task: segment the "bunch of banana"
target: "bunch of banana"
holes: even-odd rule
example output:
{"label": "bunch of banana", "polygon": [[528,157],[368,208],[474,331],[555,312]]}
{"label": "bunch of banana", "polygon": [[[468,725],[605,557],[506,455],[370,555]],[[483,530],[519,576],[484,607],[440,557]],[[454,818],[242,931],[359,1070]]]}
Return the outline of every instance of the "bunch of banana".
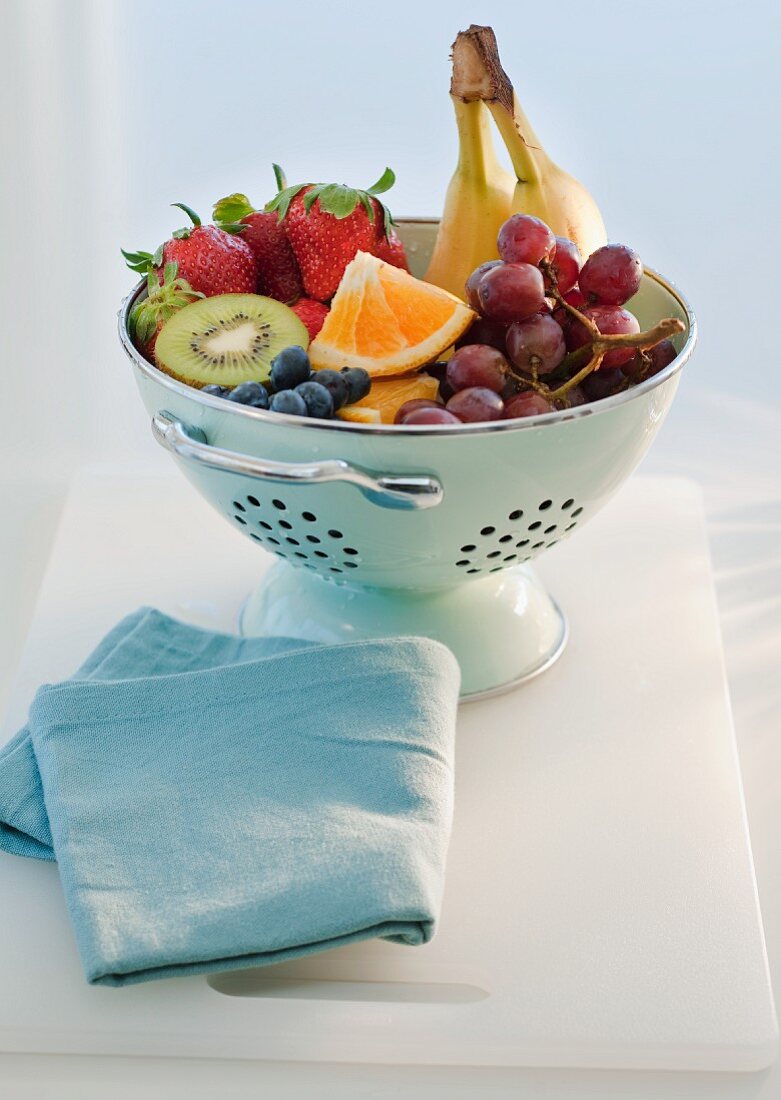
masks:
{"label": "bunch of banana", "polygon": [[[496,232],[510,213],[529,213],[543,220],[558,235],[575,241],[584,259],[606,242],[606,232],[599,209],[588,191],[575,179],[556,165],[547,155],[522,110],[513,86],[501,65],[494,33],[490,27],[473,26],[458,35],[453,45],[451,94],[459,121],[460,153],[458,167],[449,187],[432,261],[425,277],[429,281],[463,297],[465,280],[478,264],[497,257]],[[474,160],[475,141],[473,131],[460,120],[475,110],[483,128],[486,109],[493,117],[508,152],[517,180],[508,206],[506,188],[507,174],[498,166],[489,137],[481,131],[479,149],[490,149],[490,158],[480,173],[469,169]]]}

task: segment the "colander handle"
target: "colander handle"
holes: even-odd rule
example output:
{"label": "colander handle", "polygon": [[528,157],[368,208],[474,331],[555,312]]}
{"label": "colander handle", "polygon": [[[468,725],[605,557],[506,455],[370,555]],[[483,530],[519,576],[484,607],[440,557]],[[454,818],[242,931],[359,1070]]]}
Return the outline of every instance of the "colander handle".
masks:
{"label": "colander handle", "polygon": [[178,458],[194,462],[214,470],[288,484],[308,484],[342,481],[355,485],[364,496],[379,506],[400,509],[424,509],[438,505],[444,497],[443,485],[435,478],[427,475],[378,475],[340,459],[330,459],[319,462],[289,463],[264,459],[209,445],[202,430],[185,424],[168,412],[159,412],[152,418],[152,431],[157,441]]}

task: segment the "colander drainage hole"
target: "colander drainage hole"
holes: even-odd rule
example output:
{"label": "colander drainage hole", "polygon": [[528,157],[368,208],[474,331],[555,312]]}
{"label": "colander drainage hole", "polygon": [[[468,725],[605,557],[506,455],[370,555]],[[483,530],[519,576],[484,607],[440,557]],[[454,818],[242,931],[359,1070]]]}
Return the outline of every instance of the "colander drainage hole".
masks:
{"label": "colander drainage hole", "polygon": [[334,529],[330,529],[328,532],[329,536],[335,539],[340,539],[344,537],[342,532],[338,530]]}
{"label": "colander drainage hole", "polygon": [[286,510],[286,504],[278,499],[273,499],[272,502],[273,506],[279,510]]}
{"label": "colander drainage hole", "polygon": [[476,574],[481,572],[482,571],[478,568],[471,568],[467,570],[468,575],[469,574]]}
{"label": "colander drainage hole", "polygon": [[506,562],[508,562],[516,560],[518,556],[517,554],[512,554],[505,556],[503,560]]}
{"label": "colander drainage hole", "polygon": [[310,543],[317,544],[321,541],[319,537],[312,535],[307,535],[306,538]]}
{"label": "colander drainage hole", "polygon": [[487,526],[482,528],[480,532],[481,536],[489,536],[495,533],[496,528],[492,526]]}
{"label": "colander drainage hole", "polygon": [[314,555],[319,558],[324,559],[328,558],[328,554],[326,552],[322,551],[314,551]]}
{"label": "colander drainage hole", "polygon": [[554,524],[544,529],[544,534],[549,534],[553,532],[557,529],[557,526],[558,525]]}
{"label": "colander drainage hole", "polygon": [[470,565],[470,559],[463,559],[456,562],[456,566],[460,567],[464,567]]}
{"label": "colander drainage hole", "polygon": [[239,515],[235,516],[236,521],[242,525],[246,525],[246,520]]}
{"label": "colander drainage hole", "polygon": [[490,552],[485,556],[490,559],[499,557],[501,555],[501,551],[498,550]]}
{"label": "colander drainage hole", "polygon": [[317,518],[314,514],[308,511],[302,512],[302,518],[308,522],[316,522]]}
{"label": "colander drainage hole", "polygon": [[246,498],[249,504],[255,507],[260,507],[260,503],[258,499],[251,495]]}
{"label": "colander drainage hole", "polygon": [[285,520],[279,520],[279,526],[286,530],[292,530],[292,524]]}
{"label": "colander drainage hole", "polygon": [[562,510],[567,510],[573,506],[574,502],[574,498],[570,498],[562,504]]}
{"label": "colander drainage hole", "polygon": [[305,553],[298,551],[296,551],[294,555],[298,558],[305,560],[307,559],[307,555]]}
{"label": "colander drainage hole", "polygon": [[516,543],[516,548],[520,549],[521,548],[528,545],[530,540],[528,539],[524,539]]}
{"label": "colander drainage hole", "polygon": [[291,537],[287,537],[285,541],[290,544],[294,546],[300,546],[300,542],[296,539]]}
{"label": "colander drainage hole", "polygon": [[343,564],[345,568],[351,568],[353,569],[358,568],[358,564],[354,562],[350,561],[347,561],[343,563]]}
{"label": "colander drainage hole", "polygon": [[350,555],[354,556],[358,554],[358,550],[354,548],[350,547],[343,547],[343,554]]}
{"label": "colander drainage hole", "polygon": [[541,521],[535,521],[528,526],[528,531],[533,531],[538,529],[542,526]]}
{"label": "colander drainage hole", "polygon": [[548,499],[540,503],[538,507],[539,510],[542,511],[549,509],[552,505],[552,500]]}
{"label": "colander drainage hole", "polygon": [[504,567],[500,566],[495,566],[488,571],[492,573],[499,571]]}
{"label": "colander drainage hole", "polygon": [[258,522],[260,526],[267,531],[272,531],[273,529],[272,525],[265,521],[262,520]]}
{"label": "colander drainage hole", "polygon": [[517,509],[510,513],[508,517],[510,521],[516,521],[520,519],[524,514],[522,509]]}
{"label": "colander drainage hole", "polygon": [[578,508],[574,510],[571,514],[573,518],[577,517],[582,513],[583,509],[582,507],[578,507]]}
{"label": "colander drainage hole", "polygon": [[574,522],[565,527],[565,532],[569,532],[570,531],[577,526],[577,522]]}
{"label": "colander drainage hole", "polygon": [[541,541],[536,543],[532,544],[532,550],[541,548],[544,544],[545,543]]}
{"label": "colander drainage hole", "polygon": [[342,573],[343,571],[341,568],[337,567],[331,567],[331,572],[338,573]]}
{"label": "colander drainage hole", "polygon": [[470,553],[476,549],[476,545],[472,544],[467,544],[460,548],[462,553]]}
{"label": "colander drainage hole", "polygon": [[280,546],[280,541],[273,537],[268,537],[267,541],[272,544],[276,546]]}
{"label": "colander drainage hole", "polygon": [[246,510],[243,504],[238,501],[233,501],[233,505],[236,510],[240,512],[244,513]]}
{"label": "colander drainage hole", "polygon": [[253,532],[254,533],[250,533],[250,537],[254,540],[261,543],[264,541],[262,537],[257,534]]}
{"label": "colander drainage hole", "polygon": [[499,538],[499,543],[507,543],[512,541],[513,535],[507,534]]}

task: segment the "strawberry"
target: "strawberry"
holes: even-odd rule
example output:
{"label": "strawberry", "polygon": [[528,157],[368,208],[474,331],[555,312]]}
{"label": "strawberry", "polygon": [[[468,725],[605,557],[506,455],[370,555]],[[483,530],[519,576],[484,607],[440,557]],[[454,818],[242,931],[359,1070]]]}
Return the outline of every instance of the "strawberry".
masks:
{"label": "strawberry", "polygon": [[318,335],[329,312],[329,308],[321,302],[303,297],[291,307],[293,311],[305,325],[309,333],[310,341]]}
{"label": "strawberry", "polygon": [[165,265],[161,284],[156,271],[149,271],[148,278],[147,297],[135,304],[129,315],[129,326],[131,335],[137,348],[147,359],[152,360],[157,337],[165,322],[183,307],[191,302],[204,297],[203,293],[194,290],[187,281],[177,276],[177,266],[174,262]]}
{"label": "strawberry", "polygon": [[130,269],[142,274],[155,270],[162,283],[165,266],[170,263],[177,264],[179,276],[188,282],[192,288],[207,297],[228,293],[256,293],[257,269],[255,258],[250,247],[237,237],[213,225],[202,225],[199,217],[187,205],[176,203],[191,219],[194,225],[176,231],[153,255],[146,252],[129,253],[122,250]]}
{"label": "strawberry", "polygon": [[[283,227],[274,213],[255,210],[245,195],[237,193],[217,201],[214,208],[214,222],[229,232],[241,232],[241,240],[249,246],[255,256],[258,272],[257,293],[268,296],[289,304],[297,300],[303,293],[300,273],[296,259]],[[281,171],[274,165],[279,187],[283,186]]]}
{"label": "strawberry", "polygon": [[387,167],[381,178],[371,187],[364,191],[337,184],[305,184],[282,188],[265,209],[277,213],[300,267],[303,284],[307,296],[327,302],[335,293],[346,267],[360,250],[374,254],[387,240],[393,224],[389,210],[376,196],[388,190],[395,180],[394,173]]}
{"label": "strawberry", "polygon": [[408,263],[403,244],[395,231],[392,228],[385,238],[381,240],[375,252],[379,258],[388,263],[399,268],[409,271]]}

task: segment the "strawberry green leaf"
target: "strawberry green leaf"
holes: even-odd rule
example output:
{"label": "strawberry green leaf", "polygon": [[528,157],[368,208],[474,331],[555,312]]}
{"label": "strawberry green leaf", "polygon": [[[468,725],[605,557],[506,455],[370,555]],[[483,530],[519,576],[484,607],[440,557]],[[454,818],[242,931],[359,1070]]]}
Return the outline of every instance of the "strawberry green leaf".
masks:
{"label": "strawberry green leaf", "polygon": [[240,222],[225,222],[217,224],[217,227],[223,231],[232,235],[239,235],[247,229],[247,225]]}
{"label": "strawberry green leaf", "polygon": [[245,194],[235,193],[219,200],[214,206],[213,215],[215,224],[229,232],[226,225],[240,222],[245,217],[256,211]]}
{"label": "strawberry green leaf", "polygon": [[161,244],[155,252],[151,262],[155,267],[159,267],[163,262],[163,256],[164,244]]}
{"label": "strawberry green leaf", "polygon": [[396,179],[395,174],[391,168],[387,167],[377,182],[367,189],[368,193],[372,195],[376,195],[381,194],[389,190],[394,184]]}
{"label": "strawberry green leaf", "polygon": [[277,164],[273,162],[272,166],[278,191],[286,190],[288,186],[286,176],[283,169]]}
{"label": "strawberry green leaf", "polygon": [[302,189],[307,185],[301,184],[288,187],[279,192],[264,208],[267,211],[277,211],[279,222],[283,221],[288,211],[291,202]]}
{"label": "strawberry green leaf", "polygon": [[317,200],[328,185],[322,184],[318,184],[310,187],[304,198],[304,209],[306,214],[309,213],[315,201]]}
{"label": "strawberry green leaf", "polygon": [[137,274],[146,274],[150,269],[153,262],[153,258],[151,253],[141,251],[137,252],[130,252],[123,249],[120,249],[128,267]]}
{"label": "strawberry green leaf", "polygon": [[[338,220],[342,220],[351,215],[355,209],[359,199],[359,194],[357,190],[343,185],[331,184],[322,188],[318,195],[320,210],[331,214]],[[311,193],[306,196],[305,204]]]}
{"label": "strawberry green leaf", "polygon": [[358,192],[359,198],[365,210],[370,223],[374,224],[375,216],[374,208],[370,196],[365,192],[361,191]]}
{"label": "strawberry green leaf", "polygon": [[165,286],[171,286],[174,282],[176,278],[178,270],[178,264],[175,262],[170,262],[165,264],[163,276]]}
{"label": "strawberry green leaf", "polygon": [[202,224],[200,218],[190,207],[183,203],[173,203],[171,205],[180,209],[186,213],[191,220],[193,227],[198,227]]}

